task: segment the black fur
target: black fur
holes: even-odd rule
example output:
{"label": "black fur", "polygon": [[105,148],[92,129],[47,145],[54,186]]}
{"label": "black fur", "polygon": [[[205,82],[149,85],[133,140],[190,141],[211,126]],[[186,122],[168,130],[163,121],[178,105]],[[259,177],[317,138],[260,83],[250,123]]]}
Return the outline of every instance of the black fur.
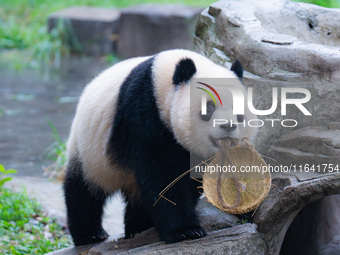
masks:
{"label": "black fur", "polygon": [[208,101],[207,104],[207,113],[206,115],[202,115],[200,112],[200,118],[204,121],[209,121],[211,118],[213,114],[216,109],[214,102],[210,101]]}
{"label": "black fur", "polygon": [[76,157],[71,159],[68,165],[64,182],[64,187],[63,185],[67,209],[68,226],[74,242],[76,246],[99,242],[104,240],[109,236],[102,227],[102,222],[103,210],[107,194],[98,188],[90,187],[84,179],[82,171],[82,165],[79,159]]}
{"label": "black fur", "polygon": [[130,238],[135,236],[135,234],[139,233],[147,229],[152,227],[154,225],[152,220],[148,211],[143,203],[143,201],[134,199],[133,197],[131,200],[127,194],[125,200],[127,203],[127,205],[125,209],[124,224],[125,222],[125,238]]}
{"label": "black fur", "polygon": [[178,85],[184,82],[186,82],[190,80],[196,72],[196,67],[193,61],[194,60],[188,59],[190,58],[186,58],[181,60],[180,60],[178,64],[176,66],[175,71],[173,77],[173,84]]}
{"label": "black fur", "polygon": [[[176,142],[174,136],[168,129],[161,120],[154,95],[154,86],[152,78],[152,67],[154,59],[150,58],[136,67],[126,79],[121,87],[118,100],[116,113],[108,145],[108,155],[114,162],[118,162],[135,173],[137,183],[141,192],[141,199],[137,201],[129,198],[125,216],[126,238],[130,237],[154,224],[161,239],[169,243],[205,236],[205,231],[200,227],[195,208],[199,194],[197,190],[199,183],[192,180],[187,176],[182,179],[164,195],[177,204],[176,206],[162,198],[154,207],[153,205],[158,198],[158,194],[171,182],[190,167],[190,157],[189,152]],[[174,77],[175,84],[183,80],[190,79],[194,71],[189,59],[185,59],[178,65]],[[190,68],[182,72],[178,66]]]}
{"label": "black fur", "polygon": [[232,65],[230,70],[234,72],[240,80],[241,79],[243,78],[243,67],[239,60],[236,60]]}

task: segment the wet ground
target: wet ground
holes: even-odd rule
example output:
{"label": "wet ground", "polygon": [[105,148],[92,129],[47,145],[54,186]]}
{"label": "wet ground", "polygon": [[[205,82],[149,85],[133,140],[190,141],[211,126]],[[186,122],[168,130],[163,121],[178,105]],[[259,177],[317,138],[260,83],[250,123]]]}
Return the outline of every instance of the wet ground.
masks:
{"label": "wet ground", "polygon": [[48,78],[41,71],[26,69],[16,71],[3,66],[0,69],[0,164],[3,164],[7,169],[13,168],[19,171],[17,175],[26,176],[34,176],[38,177],[43,175],[42,167],[47,166],[53,162],[46,157],[46,150],[55,140],[52,134],[52,130],[49,121],[56,127],[62,140],[66,140],[79,96],[85,85],[108,65],[102,61],[81,57],[83,58],[73,58],[63,63],[60,70],[51,71]]}
{"label": "wet ground", "polygon": [[[19,171],[17,175],[5,185],[15,190],[20,190],[24,187],[29,195],[38,199],[51,217],[55,217],[62,226],[66,225],[66,215],[63,194],[60,182],[51,182],[44,178],[38,178],[44,176],[43,166],[49,165],[54,162],[46,157],[46,149],[55,141],[49,121],[57,128],[60,137],[64,142],[67,138],[80,94],[87,83],[109,65],[102,61],[82,57],[73,59],[63,63],[61,70],[51,72],[48,78],[41,71],[25,69],[20,71],[15,71],[6,67],[0,67],[0,161],[7,169],[13,168]],[[123,233],[123,212],[124,204],[119,196],[115,196],[108,203],[104,213],[103,225],[110,235],[117,237]]]}

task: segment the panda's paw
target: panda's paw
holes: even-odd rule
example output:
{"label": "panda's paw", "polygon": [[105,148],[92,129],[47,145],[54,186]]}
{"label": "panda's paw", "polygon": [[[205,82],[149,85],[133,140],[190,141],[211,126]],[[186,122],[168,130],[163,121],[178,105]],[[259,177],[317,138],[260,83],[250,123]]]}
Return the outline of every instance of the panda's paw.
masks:
{"label": "panda's paw", "polygon": [[100,229],[91,234],[84,236],[83,235],[78,238],[76,237],[74,237],[74,244],[77,246],[89,244],[94,243],[101,242],[105,240],[109,237],[108,233],[103,229]]}
{"label": "panda's paw", "polygon": [[202,227],[198,226],[193,226],[185,229],[184,233],[188,240],[189,239],[195,239],[203,237],[207,235],[205,231]]}
{"label": "panda's paw", "polygon": [[95,234],[91,236],[91,238],[93,241],[94,242],[100,242],[106,240],[109,236],[109,234],[103,229],[101,229],[97,231],[94,233]]}
{"label": "panda's paw", "polygon": [[207,235],[205,231],[202,227],[195,225],[193,226],[188,226],[182,229],[173,231],[166,234],[162,239],[167,243],[173,243],[178,242],[189,239],[197,239],[203,237]]}
{"label": "panda's paw", "polygon": [[139,223],[132,226],[131,224],[127,223],[125,227],[125,239],[133,238],[135,235],[140,233],[152,227],[152,224],[149,222],[142,222],[144,223]]}
{"label": "panda's paw", "polygon": [[125,232],[125,239],[133,238],[136,234],[139,234],[137,233],[130,232],[132,233],[128,232]]}

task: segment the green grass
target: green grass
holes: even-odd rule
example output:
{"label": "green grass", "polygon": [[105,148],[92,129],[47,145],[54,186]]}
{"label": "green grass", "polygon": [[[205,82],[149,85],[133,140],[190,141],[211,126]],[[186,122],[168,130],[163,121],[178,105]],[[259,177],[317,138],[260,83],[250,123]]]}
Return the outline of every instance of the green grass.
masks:
{"label": "green grass", "polygon": [[0,188],[0,254],[42,254],[59,249],[68,247],[72,245],[71,237],[65,234],[61,228],[53,219],[46,217],[42,211],[40,204],[35,200],[29,198],[25,192],[16,193],[6,188]]}
{"label": "green grass", "polygon": [[19,192],[14,192],[2,186],[13,178],[7,175],[16,173],[16,170],[11,169],[6,170],[4,166],[0,164],[0,254],[12,254],[16,255],[21,254],[42,254],[59,249],[71,246],[72,242],[70,235],[65,234],[61,227],[54,220],[46,216],[42,210],[41,205],[34,199],[29,198],[25,191]]}
{"label": "green grass", "polygon": [[55,162],[45,168],[45,174],[47,174],[48,175],[50,179],[57,179],[61,180],[65,171],[66,161],[67,161],[66,152],[66,141],[62,141],[57,130],[51,121],[48,121],[49,124],[53,132],[52,133],[53,139],[54,137],[54,142],[47,148],[46,153],[47,158],[48,158],[54,161]]}
{"label": "green grass", "polygon": [[340,0],[294,0],[292,1],[298,2],[302,2],[314,4],[319,5],[324,7],[333,8],[340,8]]}
{"label": "green grass", "polygon": [[53,12],[67,7],[76,5],[110,7],[118,7],[120,8],[143,3],[150,3],[154,2],[163,3],[177,3],[201,6],[208,6],[209,4],[214,2],[214,0],[158,0],[147,0],[143,1],[139,0],[122,0],[118,1],[112,0],[63,0],[59,1],[49,0],[0,0],[0,49],[25,49],[29,48],[32,49],[38,43],[46,39],[47,28],[46,26],[48,15]]}
{"label": "green grass", "polygon": [[[13,169],[7,169],[9,170],[5,169],[5,168],[1,163],[0,166],[0,189],[2,188],[5,183],[11,181],[9,180],[13,180],[11,179],[13,178],[8,175],[13,174],[17,173],[17,171]],[[1,209],[1,205],[0,203],[0,207]]]}

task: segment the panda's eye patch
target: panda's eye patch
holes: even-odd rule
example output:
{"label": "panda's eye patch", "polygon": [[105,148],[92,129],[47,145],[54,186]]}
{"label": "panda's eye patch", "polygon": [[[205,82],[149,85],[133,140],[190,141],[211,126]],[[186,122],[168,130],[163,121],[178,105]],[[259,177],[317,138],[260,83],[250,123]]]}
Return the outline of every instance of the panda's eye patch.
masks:
{"label": "panda's eye patch", "polygon": [[244,120],[244,115],[237,115],[237,121],[239,122],[243,122]]}
{"label": "panda's eye patch", "polygon": [[208,101],[207,104],[207,112],[213,112],[215,110],[215,106],[214,102],[210,101]]}
{"label": "panda's eye patch", "polygon": [[210,120],[212,116],[214,111],[215,111],[215,106],[214,102],[210,101],[208,101],[207,104],[207,112],[204,116],[201,112],[200,115],[201,119],[204,121],[208,121]]}

